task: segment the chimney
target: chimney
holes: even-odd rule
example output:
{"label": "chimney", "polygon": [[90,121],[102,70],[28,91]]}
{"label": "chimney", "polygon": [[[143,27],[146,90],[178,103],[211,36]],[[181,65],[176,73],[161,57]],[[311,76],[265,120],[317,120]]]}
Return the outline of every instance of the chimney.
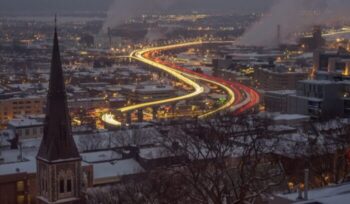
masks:
{"label": "chimney", "polygon": [[297,191],[298,191],[298,195],[297,200],[303,200],[302,191],[302,189],[301,184],[302,186],[301,182],[298,186]]}
{"label": "chimney", "polygon": [[112,28],[108,27],[107,32],[108,32],[109,44],[110,48],[112,48],[112,40],[111,29]]}
{"label": "chimney", "polygon": [[19,152],[18,159],[19,161],[23,161],[23,151],[22,142],[19,142],[18,144],[19,148]]}
{"label": "chimney", "polygon": [[281,26],[279,23],[277,26],[277,39],[278,47],[281,43]]}
{"label": "chimney", "polygon": [[10,143],[10,148],[13,149],[18,149],[19,135],[16,133],[14,138],[7,141],[11,142]]}

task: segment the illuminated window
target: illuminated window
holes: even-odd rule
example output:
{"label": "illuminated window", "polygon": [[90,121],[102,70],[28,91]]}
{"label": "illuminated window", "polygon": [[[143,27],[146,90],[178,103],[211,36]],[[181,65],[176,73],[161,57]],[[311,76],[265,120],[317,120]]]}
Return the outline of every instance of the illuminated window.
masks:
{"label": "illuminated window", "polygon": [[24,204],[24,202],[25,198],[24,195],[18,195],[17,198],[17,204]]}
{"label": "illuminated window", "polygon": [[17,191],[19,192],[23,192],[24,190],[24,181],[18,181],[17,184]]}

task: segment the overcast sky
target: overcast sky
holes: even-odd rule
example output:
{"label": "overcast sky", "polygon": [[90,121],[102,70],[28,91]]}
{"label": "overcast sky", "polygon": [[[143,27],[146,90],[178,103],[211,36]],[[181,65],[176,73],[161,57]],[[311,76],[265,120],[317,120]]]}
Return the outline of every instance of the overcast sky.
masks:
{"label": "overcast sky", "polygon": [[[58,12],[87,11],[107,10],[114,0],[0,0],[0,12],[4,13],[9,13],[13,12],[18,13],[25,13]],[[168,9],[173,11],[190,10],[198,10],[209,9],[217,11],[218,10],[230,10],[249,11],[265,9],[270,5],[271,0],[170,0],[176,2],[171,4]],[[129,1],[127,0],[115,0],[118,1]],[[143,0],[146,2],[152,0]]]}

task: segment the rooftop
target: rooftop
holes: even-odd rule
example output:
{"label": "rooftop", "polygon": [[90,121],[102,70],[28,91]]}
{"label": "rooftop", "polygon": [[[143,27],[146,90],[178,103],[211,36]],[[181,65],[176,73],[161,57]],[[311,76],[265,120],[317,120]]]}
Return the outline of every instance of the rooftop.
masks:
{"label": "rooftop", "polygon": [[115,177],[119,176],[136,174],[141,173],[145,171],[138,162],[134,159],[127,159],[125,160],[120,160],[111,162],[107,162],[99,163],[93,165],[93,169],[94,175],[93,174],[94,179],[99,179],[104,178]]}
{"label": "rooftop", "polygon": [[24,118],[22,119],[14,119],[9,122],[8,125],[14,128],[30,127],[37,126],[42,126],[44,123],[41,121],[39,121],[35,119],[28,118]]}
{"label": "rooftop", "polygon": [[350,197],[350,184],[349,182],[347,183],[343,183],[343,184],[325,187],[323,188],[310,190],[308,193],[308,200],[297,201],[296,198],[298,197],[298,193],[284,194],[279,194],[280,197],[285,198],[291,201],[295,201],[292,203],[305,204],[317,203],[324,204],[344,204],[349,203]]}

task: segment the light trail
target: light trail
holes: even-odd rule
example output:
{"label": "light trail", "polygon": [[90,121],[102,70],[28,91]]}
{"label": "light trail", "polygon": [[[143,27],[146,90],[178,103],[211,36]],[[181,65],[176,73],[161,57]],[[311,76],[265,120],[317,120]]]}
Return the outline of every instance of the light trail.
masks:
{"label": "light trail", "polygon": [[[193,92],[189,94],[177,97],[156,101],[133,105],[117,109],[122,113],[153,106],[161,105],[179,101],[189,99],[204,93],[204,88],[192,80],[190,79],[196,79],[217,85],[227,92],[229,100],[222,106],[197,117],[204,118],[217,113],[226,109],[230,109],[234,105],[241,108],[235,109],[241,113],[255,106],[260,101],[259,94],[252,89],[241,84],[225,81],[221,79],[202,74],[174,65],[169,65],[165,62],[160,62],[159,60],[146,57],[147,53],[151,53],[156,51],[174,49],[183,47],[192,46],[208,43],[229,43],[229,41],[212,41],[208,42],[196,41],[194,42],[190,42],[151,48],[145,48],[147,49],[133,51],[129,56],[131,58],[166,72],[194,88]],[[117,121],[112,114],[104,114],[101,119],[107,123],[114,126],[121,126],[121,122]],[[241,90],[245,92],[247,95],[250,94],[254,96],[252,100],[243,100]],[[236,101],[236,95],[238,96]]]}
{"label": "light trail", "polygon": [[[137,51],[133,51],[129,56],[131,58],[139,61],[164,71],[194,88],[193,92],[189,94],[177,97],[156,101],[133,105],[125,107],[118,109],[122,113],[143,108],[152,106],[161,105],[188,99],[192,98],[201,94],[204,92],[204,88],[195,82],[169,67],[163,64],[158,63],[142,56],[146,53],[152,51],[159,50],[172,49],[187,46],[191,46],[200,44],[203,42],[199,41],[197,42],[191,42],[165,46],[161,47],[149,48]],[[104,114],[101,119],[106,123],[115,126],[121,126],[121,122],[117,121],[112,114]]]}
{"label": "light trail", "polygon": [[214,84],[221,87],[223,89],[228,93],[229,97],[230,98],[228,102],[224,105],[212,111],[211,111],[199,116],[199,118],[204,118],[216,113],[225,109],[227,109],[231,107],[235,102],[235,93],[228,87],[215,81],[210,80],[200,77],[193,75],[185,74],[192,78],[195,78],[200,80],[203,81]]}
{"label": "light trail", "polygon": [[[203,80],[210,79],[210,83],[213,83],[221,87],[230,93],[235,93],[233,94],[235,98],[234,104],[235,105],[230,107],[228,104],[231,104],[231,101],[227,104],[213,111],[209,112],[209,115],[207,114],[198,117],[202,118],[210,115],[222,110],[226,108],[230,108],[231,111],[235,113],[235,115],[241,114],[248,110],[252,108],[260,102],[260,95],[253,89],[249,87],[236,82],[232,82],[224,80],[223,80],[219,78],[198,73],[175,65],[170,65],[173,67],[177,69],[182,72],[189,73],[191,73],[190,77],[193,77],[193,75],[200,76],[200,79]],[[245,98],[243,97],[241,92],[243,92],[248,96]],[[163,62],[161,63],[165,63],[167,62]]]}
{"label": "light trail", "polygon": [[176,78],[181,81],[194,88],[195,91],[189,94],[177,97],[162,100],[133,105],[126,107],[124,107],[117,110],[121,112],[126,112],[147,107],[165,104],[175,102],[192,98],[201,94],[204,92],[204,88],[192,80],[184,76],[180,73],[168,66],[151,60],[144,57],[143,55],[148,52],[150,52],[156,50],[164,50],[177,48],[179,47],[195,45],[201,44],[201,42],[191,42],[193,43],[188,43],[166,46],[153,48],[149,48],[141,51],[132,52],[130,57],[146,64],[164,71],[168,73]]}
{"label": "light trail", "polygon": [[117,127],[122,125],[122,123],[116,120],[114,115],[110,113],[105,113],[107,114],[103,114],[101,119],[106,123],[113,126],[117,126]]}
{"label": "light trail", "polygon": [[221,42],[223,41],[213,41],[209,42],[197,41],[195,42],[191,42],[171,45],[155,48],[150,48],[146,49],[141,52],[135,52],[131,53],[130,57],[136,56],[136,59],[152,66],[155,66],[155,64],[164,66],[176,72],[181,75],[185,75],[191,78],[192,78],[210,83],[214,84],[220,87],[226,91],[228,95],[229,99],[229,101],[225,103],[226,104],[222,106],[212,111],[211,111],[199,116],[199,118],[204,118],[216,113],[217,113],[232,106],[235,102],[235,94],[230,87],[229,87],[222,83],[219,83],[213,79],[211,79],[206,75],[202,75],[184,68],[181,68],[175,65],[167,65],[163,62],[159,63],[152,60],[153,59],[148,59],[142,56],[146,53],[149,53],[154,51],[163,50],[176,49],[174,48],[193,46],[202,44],[207,43],[227,43],[230,41]]}

